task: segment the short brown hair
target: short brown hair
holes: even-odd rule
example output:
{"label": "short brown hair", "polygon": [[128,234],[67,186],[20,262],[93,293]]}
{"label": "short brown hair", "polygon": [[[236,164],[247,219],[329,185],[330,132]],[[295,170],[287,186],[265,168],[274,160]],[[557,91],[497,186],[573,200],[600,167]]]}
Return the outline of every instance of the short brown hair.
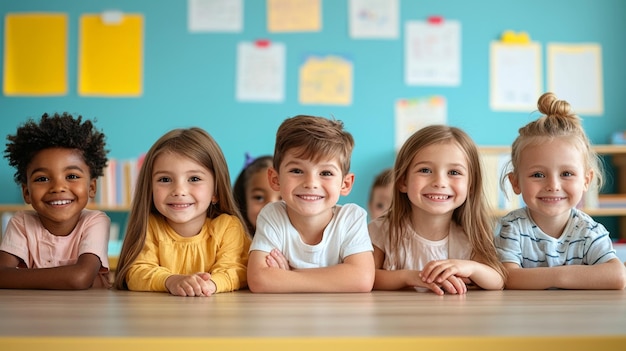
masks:
{"label": "short brown hair", "polygon": [[299,115],[286,119],[279,127],[276,135],[276,139],[273,163],[274,168],[278,170],[285,155],[288,151],[295,149],[297,153],[296,157],[308,158],[316,162],[323,159],[329,158],[338,159],[344,175],[348,173],[350,169],[351,155],[354,144],[354,140],[351,134],[344,129],[343,122],[338,120],[306,115]]}

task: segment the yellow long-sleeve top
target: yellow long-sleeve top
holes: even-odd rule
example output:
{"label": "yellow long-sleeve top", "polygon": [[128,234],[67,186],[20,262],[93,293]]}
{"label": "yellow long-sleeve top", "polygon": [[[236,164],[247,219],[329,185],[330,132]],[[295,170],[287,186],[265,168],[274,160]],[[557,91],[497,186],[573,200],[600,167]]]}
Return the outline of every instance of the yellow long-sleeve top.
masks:
{"label": "yellow long-sleeve top", "polygon": [[200,272],[209,272],[217,288],[216,293],[234,291],[246,286],[246,271],[250,239],[246,234],[241,221],[235,216],[223,214],[213,219],[207,218],[200,233],[192,237],[182,237],[173,230],[162,217],[150,215],[145,244],[142,250],[129,269],[126,279],[129,290],[142,291],[167,291],[165,282],[168,277],[175,274],[181,274],[188,275]]}

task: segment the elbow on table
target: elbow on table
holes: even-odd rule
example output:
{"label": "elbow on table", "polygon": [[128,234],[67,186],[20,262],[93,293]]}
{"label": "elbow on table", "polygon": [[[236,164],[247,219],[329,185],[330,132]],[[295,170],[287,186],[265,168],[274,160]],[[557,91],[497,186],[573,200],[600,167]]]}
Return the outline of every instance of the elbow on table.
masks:
{"label": "elbow on table", "polygon": [[617,280],[616,279],[616,284],[615,289],[619,290],[623,290],[626,289],[626,263],[625,265],[621,271],[621,275],[620,273]]}
{"label": "elbow on table", "polygon": [[270,279],[265,279],[265,277],[257,272],[251,272],[248,270],[247,278],[247,282],[248,288],[251,292],[256,293],[265,293],[272,292],[271,288]]}
{"label": "elbow on table", "polygon": [[88,289],[92,287],[95,279],[95,275],[85,272],[79,272],[68,280],[67,284],[69,289],[74,290],[84,290]]}
{"label": "elbow on table", "polygon": [[361,279],[357,282],[356,283],[354,287],[354,292],[362,293],[371,292],[373,288],[374,282],[373,276],[372,279]]}

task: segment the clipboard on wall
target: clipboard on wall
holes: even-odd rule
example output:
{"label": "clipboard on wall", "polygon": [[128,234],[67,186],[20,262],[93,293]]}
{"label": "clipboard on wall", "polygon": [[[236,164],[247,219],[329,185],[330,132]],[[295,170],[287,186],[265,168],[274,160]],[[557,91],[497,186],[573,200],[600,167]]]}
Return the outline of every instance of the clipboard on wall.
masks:
{"label": "clipboard on wall", "polygon": [[510,31],[504,31],[500,41],[493,41],[490,45],[490,106],[492,110],[501,111],[523,111],[528,112],[536,109],[537,98],[541,95],[543,83],[542,79],[541,48],[539,43],[531,41],[527,33],[523,32],[517,33]]}

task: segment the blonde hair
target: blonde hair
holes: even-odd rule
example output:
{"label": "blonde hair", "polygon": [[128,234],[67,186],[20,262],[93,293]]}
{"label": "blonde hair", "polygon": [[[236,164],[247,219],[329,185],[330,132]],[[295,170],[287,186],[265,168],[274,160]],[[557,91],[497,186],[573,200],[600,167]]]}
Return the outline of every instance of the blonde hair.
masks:
{"label": "blonde hair", "polygon": [[321,117],[301,115],[286,119],[277,130],[273,164],[274,168],[278,171],[281,163],[286,153],[291,150],[296,150],[299,154],[295,157],[309,158],[315,162],[327,158],[338,159],[344,175],[348,173],[350,169],[351,155],[354,144],[354,140],[351,134],[344,129],[344,125],[341,121],[328,119]]}
{"label": "blonde hair", "polygon": [[240,219],[241,223],[245,223],[235,203],[232,193],[230,179],[226,161],[220,147],[206,131],[197,127],[185,129],[176,129],[167,133],[157,140],[146,154],[138,176],[124,240],[118,263],[118,267],[114,287],[118,289],[126,289],[125,279],[129,268],[141,251],[145,243],[149,215],[162,216],[155,207],[153,200],[153,187],[152,176],[154,163],[157,157],[164,153],[170,152],[190,159],[206,168],[213,174],[215,181],[215,194],[218,199],[217,203],[210,206],[207,211],[207,218],[215,218],[222,214],[227,214],[236,216]]}
{"label": "blonde hair", "polygon": [[414,133],[403,145],[398,153],[394,167],[394,188],[391,208],[387,215],[389,226],[390,243],[392,247],[399,247],[411,217],[412,207],[407,194],[400,191],[398,185],[404,182],[414,157],[418,152],[429,146],[448,143],[453,143],[459,146],[464,153],[468,163],[468,191],[466,201],[453,211],[452,220],[459,225],[467,236],[472,248],[472,259],[477,259],[496,270],[502,277],[506,278],[506,272],[498,257],[494,243],[495,227],[495,219],[491,210],[488,205],[483,189],[483,180],[480,160],[477,147],[471,138],[461,129],[444,125],[432,125],[423,128]]}
{"label": "blonde hair", "polygon": [[570,104],[564,100],[558,100],[554,93],[548,92],[539,97],[537,104],[541,117],[519,129],[519,135],[512,144],[511,155],[511,160],[508,166],[503,173],[500,184],[504,189],[504,185],[510,174],[514,174],[517,170],[522,153],[526,147],[545,143],[553,140],[557,138],[562,138],[570,140],[575,147],[577,147],[583,156],[585,171],[593,171],[596,184],[600,190],[604,182],[602,163],[598,155],[592,150],[590,142],[582,126],[580,118],[572,112]]}

